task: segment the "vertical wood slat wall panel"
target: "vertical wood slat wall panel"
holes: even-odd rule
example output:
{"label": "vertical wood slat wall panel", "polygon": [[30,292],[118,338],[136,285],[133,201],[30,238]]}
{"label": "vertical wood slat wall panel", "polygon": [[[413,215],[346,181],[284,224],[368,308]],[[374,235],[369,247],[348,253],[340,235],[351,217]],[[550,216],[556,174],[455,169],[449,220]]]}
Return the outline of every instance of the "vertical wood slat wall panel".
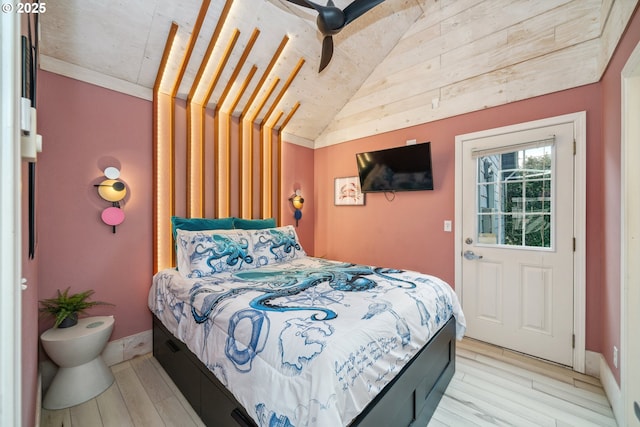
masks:
{"label": "vertical wood slat wall panel", "polygon": [[[193,200],[199,200],[200,191],[199,182],[194,180],[202,174],[199,168],[199,162],[193,160],[200,152],[201,139],[196,136],[201,132],[201,123],[198,122],[199,115],[191,116],[191,104],[187,101],[187,149],[186,182],[188,183],[186,193],[186,211],[188,215],[194,215],[199,211],[200,207],[197,203],[193,204]],[[181,83],[186,71],[188,63],[195,47],[196,42],[201,30],[210,4],[210,0],[203,0],[191,34],[178,76],[172,90],[172,98],[175,99]]]}
{"label": "vertical wood slat wall panel", "polygon": [[228,115],[217,109],[217,119],[218,133],[216,134],[218,138],[217,147],[217,151],[213,154],[216,156],[217,172],[218,208],[217,217],[226,217],[230,216],[230,187],[229,152],[230,148],[229,139],[229,126]]}
{"label": "vertical wood slat wall panel", "polygon": [[171,226],[169,218],[173,209],[171,204],[172,198],[167,198],[162,196],[171,191],[172,176],[166,173],[172,163],[170,137],[173,133],[172,125],[173,121],[172,115],[173,111],[171,97],[161,92],[162,81],[173,43],[178,29],[177,25],[173,22],[169,32],[160,65],[159,72],[154,83],[153,98],[153,131],[154,145],[153,149],[154,199],[153,205],[154,213],[153,223],[154,227],[154,272],[171,265],[173,251],[167,249],[166,245],[161,243],[171,239]]}
{"label": "vertical wood slat wall panel", "polygon": [[262,187],[261,191],[262,197],[262,217],[267,218],[273,216],[272,207],[272,168],[272,134],[270,129],[263,126],[261,129],[261,142],[263,163],[262,164]]}
{"label": "vertical wood slat wall panel", "polygon": [[219,217],[226,217],[232,214],[237,215],[239,211],[232,207],[232,160],[231,129],[231,111],[224,109],[224,105],[230,92],[236,81],[261,31],[255,28],[252,34],[233,70],[222,93],[217,100],[217,107],[220,111],[219,116],[222,121],[218,122],[222,130],[219,134],[220,142],[218,146],[219,151],[218,156],[220,171],[218,175],[220,182],[218,189],[223,196],[224,206],[218,212]]}
{"label": "vertical wood slat wall panel", "polygon": [[[285,118],[279,129],[278,128],[277,141],[278,147],[277,166],[276,170],[278,175],[277,179],[278,183],[282,183],[282,139],[282,132],[292,118],[295,114],[300,106],[300,102],[296,102],[289,113]],[[277,200],[283,200],[283,190],[282,185],[279,185],[278,188]],[[281,210],[278,213],[278,224],[282,224],[283,214]],[[292,191],[296,189],[286,189],[289,191]]]}
{"label": "vertical wood slat wall panel", "polygon": [[[233,115],[258,69],[254,64],[238,90],[239,76],[260,32],[256,27],[226,83],[221,96],[212,101],[214,91],[228,65],[229,60],[240,36],[239,29],[232,30],[221,57],[218,53],[215,71],[204,73],[210,68],[215,46],[220,46],[220,34],[234,0],[227,0],[186,97],[186,102],[175,99],[179,89],[211,0],[204,0],[184,53],[171,55],[178,25],[173,24],[165,49],[165,55],[159,69],[154,94],[154,272],[176,264],[170,217],[178,212],[189,217],[213,216],[272,217],[281,195],[281,149],[280,132],[276,130],[283,113],[273,114],[304,60],[300,60],[281,91],[273,97],[281,79],[272,73],[289,39],[285,35],[237,118]],[[174,66],[178,55],[177,68],[167,67],[170,55]],[[176,194],[184,208],[176,209]],[[258,119],[267,105],[269,109],[262,119]],[[281,213],[277,212],[277,220],[280,224]],[[262,202],[268,203],[266,208],[262,209]],[[168,78],[168,70],[175,75]],[[181,179],[175,180],[178,172]]]}
{"label": "vertical wood slat wall panel", "polygon": [[254,189],[254,159],[253,128],[253,124],[245,120],[240,116],[240,125],[243,131],[239,134],[241,138],[240,142],[243,147],[243,152],[245,154],[241,168],[241,173],[243,177],[243,193],[242,209],[239,216],[243,218],[249,218],[253,217],[254,195],[253,187]]}
{"label": "vertical wood slat wall panel", "polygon": [[[217,44],[222,30],[233,4],[233,0],[226,0],[217,23],[211,36],[206,50],[195,77],[190,91],[187,97],[187,108],[193,110],[187,114],[188,120],[198,115],[200,119],[200,128],[192,130],[192,137],[198,138],[193,144],[198,146],[200,150],[191,149],[191,154],[188,159],[187,171],[191,184],[200,189],[194,196],[192,188],[187,188],[189,209],[188,216],[205,216],[209,191],[207,191],[206,177],[207,173],[206,164],[206,143],[205,138],[206,130],[205,126],[207,114],[206,113],[206,101],[196,99],[197,94],[203,83],[202,81],[205,70],[210,61],[214,48]],[[222,67],[219,67],[215,76],[207,90],[207,99],[220,77]],[[197,165],[196,173],[191,173],[189,164]],[[194,140],[188,140],[189,148]],[[189,124],[186,128],[193,129]]]}
{"label": "vertical wood slat wall panel", "polygon": [[[276,78],[266,91],[267,93],[257,107],[254,107],[257,96],[264,87],[266,81],[289,41],[289,37],[285,35],[273,55],[268,65],[240,115],[241,126],[243,130],[240,134],[240,143],[243,147],[243,151],[247,151],[247,161],[242,165],[241,174],[245,177],[243,188],[243,202],[240,211],[240,216],[244,218],[252,218],[256,212],[256,206],[254,192],[254,165],[258,164],[255,147],[254,138],[254,123],[258,114],[262,109],[268,98],[272,93],[280,79]],[[246,116],[252,108],[256,109],[250,117]]]}
{"label": "vertical wood slat wall panel", "polygon": [[[261,197],[262,217],[274,217],[273,206],[273,198],[275,192],[273,186],[273,175],[274,171],[273,162],[273,130],[283,113],[278,114],[275,120],[271,118],[276,108],[304,64],[305,60],[301,58],[294,68],[265,115],[261,125],[261,136],[263,151],[263,168],[261,176],[263,181],[261,186],[262,190]],[[263,129],[266,125],[266,131]],[[270,125],[270,121],[274,121]]]}
{"label": "vertical wood slat wall panel", "polygon": [[[243,135],[244,131],[244,124],[241,116],[238,120],[237,130],[238,132],[237,142],[238,146],[238,157],[237,168],[239,176],[238,201],[238,212],[236,216],[243,217],[244,211],[246,205],[245,196],[247,184],[243,166],[248,160],[246,155],[247,151],[245,147],[245,143]],[[236,97],[229,108],[229,112],[234,112],[240,100],[244,95],[257,70],[257,66],[253,65],[245,79]]]}
{"label": "vertical wood slat wall panel", "polygon": [[207,217],[211,218],[216,216],[217,204],[217,198],[214,186],[216,169],[215,171],[213,161],[214,145],[216,140],[215,135],[218,129],[214,129],[213,110],[202,108],[205,119],[205,126],[203,130],[203,138],[204,152],[201,161],[204,165],[203,189],[204,195],[204,208],[203,217]]}
{"label": "vertical wood slat wall panel", "polygon": [[259,195],[259,201],[258,208],[259,216],[264,216],[265,204],[265,194],[264,190],[265,182],[264,178],[265,172],[265,160],[264,137],[264,128],[260,126],[258,134],[258,146],[259,158],[258,177],[259,187],[258,185]]}
{"label": "vertical wood slat wall panel", "polygon": [[268,158],[266,164],[268,169],[265,175],[268,202],[264,216],[279,218],[279,213],[274,212],[274,205],[279,207],[276,197],[279,193],[278,188],[274,187],[274,182],[278,182],[276,178],[274,181],[274,174],[278,174],[277,161],[273,161],[278,158],[277,141],[274,145],[274,128],[277,124],[284,113],[280,111],[271,122],[266,124],[267,143],[265,148],[268,154]]}
{"label": "vertical wood slat wall panel", "polygon": [[212,161],[213,175],[213,180],[211,184],[211,190],[214,195],[213,212],[213,216],[217,218],[220,207],[219,207],[221,196],[218,189],[217,183],[218,179],[217,179],[219,168],[219,163],[217,154],[219,149],[219,140],[216,136],[219,132],[219,125],[218,114],[217,110],[213,110],[212,119],[213,130],[212,134],[213,136],[211,157]]}
{"label": "vertical wood slat wall panel", "polygon": [[[213,159],[214,177],[213,191],[215,194],[214,208],[215,216],[219,217],[228,216],[226,213],[228,209],[228,191],[225,187],[225,183],[223,171],[220,164],[225,165],[224,160],[221,164],[220,154],[221,150],[227,147],[224,141],[229,139],[224,137],[223,133],[227,127],[220,123],[220,102],[218,102],[214,108],[213,121],[214,130]],[[236,45],[240,35],[240,31],[236,28],[233,32],[225,48],[222,58],[218,64],[212,80],[202,103],[204,109],[209,103],[215,88],[218,83]],[[223,139],[222,144],[220,140],[221,134]]]}
{"label": "vertical wood slat wall panel", "polygon": [[203,131],[204,127],[203,116],[203,109],[189,101],[187,104],[187,163],[186,172],[187,178],[186,201],[187,207],[186,211],[188,216],[193,217],[202,216],[203,206],[204,201],[203,198],[202,178],[204,173],[204,165],[200,160],[203,156]]}
{"label": "vertical wood slat wall panel", "polygon": [[169,135],[173,133],[172,124],[172,117],[173,109],[170,95],[159,93],[154,95],[155,117],[154,132],[158,133],[157,139],[164,139],[165,144],[156,146],[154,156],[154,231],[154,273],[171,265],[173,257],[171,250],[167,251],[166,246],[159,243],[172,239],[170,217],[174,209],[172,204],[173,198],[165,196],[172,194],[173,178],[171,174],[171,165],[173,161],[171,145]]}
{"label": "vertical wood slat wall panel", "polygon": [[[259,192],[258,209],[258,215],[263,217],[264,195],[263,189],[264,187],[264,151],[262,147],[263,136],[262,125],[260,125],[260,129],[258,134],[259,138],[257,143],[259,148],[258,149],[259,154],[258,161],[258,187]],[[264,107],[269,98],[272,94],[279,83],[280,79],[279,78],[275,78],[263,97],[261,101],[260,101],[256,110],[250,119],[250,123],[255,123],[257,117]],[[257,142],[252,141],[253,143]]]}
{"label": "vertical wood slat wall panel", "polygon": [[[196,43],[198,35],[202,27],[208,8],[210,4],[210,0],[203,0],[192,32],[189,38],[185,52],[179,61],[178,74],[169,90],[171,94],[171,131],[170,136],[171,156],[170,171],[171,182],[170,186],[171,202],[170,216],[176,215],[176,165],[175,161],[176,157],[176,136],[175,132],[176,126],[176,97],[178,90],[186,71],[188,63]],[[174,251],[171,251],[171,264],[175,266],[176,260],[176,255]],[[188,145],[186,150],[189,151]]]}

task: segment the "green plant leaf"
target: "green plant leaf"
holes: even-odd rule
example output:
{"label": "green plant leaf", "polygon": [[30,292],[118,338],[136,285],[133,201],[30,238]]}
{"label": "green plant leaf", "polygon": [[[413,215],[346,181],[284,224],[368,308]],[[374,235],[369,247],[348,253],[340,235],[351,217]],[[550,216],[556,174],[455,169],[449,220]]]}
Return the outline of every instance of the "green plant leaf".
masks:
{"label": "green plant leaf", "polygon": [[54,327],[58,327],[61,322],[68,317],[74,314],[81,314],[90,308],[99,305],[114,305],[110,303],[99,301],[89,301],[89,298],[94,294],[94,290],[89,290],[69,295],[70,286],[63,291],[57,290],[57,297],[39,300],[40,306],[39,310],[42,315],[51,315],[55,320]]}

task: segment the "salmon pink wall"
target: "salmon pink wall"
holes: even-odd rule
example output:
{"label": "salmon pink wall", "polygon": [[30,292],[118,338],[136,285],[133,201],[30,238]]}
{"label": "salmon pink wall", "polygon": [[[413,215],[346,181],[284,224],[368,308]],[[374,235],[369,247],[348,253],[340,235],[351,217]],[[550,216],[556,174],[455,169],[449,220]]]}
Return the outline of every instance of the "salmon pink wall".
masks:
{"label": "salmon pink wall", "polygon": [[[151,315],[146,303],[152,272],[152,103],[47,72],[39,72],[38,130],[43,136],[43,150],[37,162],[38,196],[37,227],[39,299],[53,297],[57,290],[71,287],[71,291],[95,290],[94,299],[113,303],[116,307],[96,307],[89,314],[115,314],[116,321],[112,340],[151,329]],[[110,204],[98,197],[95,186],[103,177],[103,169],[108,166],[115,166],[121,169],[121,179],[127,184],[128,194],[122,206],[127,217],[115,233],[100,220],[100,213]],[[40,331],[52,325],[51,320],[42,320]]]}
{"label": "salmon pink wall", "polygon": [[314,210],[315,206],[314,187],[314,150],[294,144],[284,142],[282,146],[283,153],[282,160],[282,199],[279,204],[282,214],[282,225],[295,225],[294,209],[288,199],[298,188],[305,201],[302,210],[302,216],[296,229],[301,245],[308,255],[314,255],[314,231],[315,215]]}
{"label": "salmon pink wall", "polygon": [[22,292],[21,297],[22,322],[21,326],[22,344],[21,352],[22,376],[21,384],[22,388],[22,426],[35,426],[35,403],[37,399],[38,357],[39,333],[38,326],[38,280],[37,261],[39,257],[37,250],[34,259],[29,259],[28,254],[28,173],[28,162],[22,162],[22,174],[21,178],[23,187],[22,194],[22,213],[21,217],[22,225],[22,249],[21,253],[22,259],[22,277],[26,279],[27,289]]}
{"label": "salmon pink wall", "polygon": [[[548,95],[357,140],[317,150],[315,158],[316,210],[316,254],[329,258],[392,267],[411,269],[439,276],[454,286],[454,234],[443,231],[443,221],[454,220],[455,136],[477,131],[581,111],[587,111],[587,275],[587,348],[598,352],[601,347],[601,322],[603,311],[600,301],[602,290],[602,266],[598,261],[602,256],[602,190],[601,91],[599,83]],[[404,145],[408,139],[432,142],[432,157],[434,176],[434,191],[398,192],[390,202],[382,193],[367,194],[365,207],[335,207],[332,200],[334,178],[358,174],[354,155],[358,152]]]}
{"label": "salmon pink wall", "polygon": [[[453,220],[454,187],[453,174],[453,157],[449,158],[448,149],[442,137],[431,132],[428,137],[423,131],[409,128],[323,149],[317,150],[315,162],[316,171],[316,202],[317,210],[316,253],[327,258],[391,267],[395,267],[433,273],[451,282],[453,278],[453,265],[447,266],[453,247],[452,234],[443,232],[443,220]],[[355,153],[402,145],[409,139],[415,139],[419,142],[432,141],[431,147],[434,176],[434,191],[398,192],[391,201],[382,193],[365,194],[365,206],[334,206],[334,178],[357,175]]]}
{"label": "salmon pink wall", "polygon": [[603,100],[602,119],[602,152],[601,165],[603,169],[603,247],[603,256],[600,260],[603,270],[603,284],[601,296],[601,303],[603,308],[602,325],[602,344],[601,351],[619,383],[619,369],[613,365],[613,347],[620,349],[620,261],[621,239],[620,231],[621,205],[621,194],[620,190],[621,178],[621,72],[636,45],[640,42],[640,15],[637,8],[625,33],[602,79]]}

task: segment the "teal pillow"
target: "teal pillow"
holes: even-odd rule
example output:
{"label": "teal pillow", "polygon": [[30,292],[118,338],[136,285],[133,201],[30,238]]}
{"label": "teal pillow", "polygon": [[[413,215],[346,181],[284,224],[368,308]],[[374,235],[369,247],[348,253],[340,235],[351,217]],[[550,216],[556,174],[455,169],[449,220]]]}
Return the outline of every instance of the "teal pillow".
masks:
{"label": "teal pillow", "polygon": [[222,218],[187,218],[172,216],[171,218],[173,238],[176,238],[177,234],[176,230],[179,229],[190,231],[215,230],[230,230],[234,228],[234,217]]}
{"label": "teal pillow", "polygon": [[261,219],[248,219],[234,218],[233,222],[233,226],[235,229],[254,230],[258,229],[275,228],[276,224],[275,218]]}

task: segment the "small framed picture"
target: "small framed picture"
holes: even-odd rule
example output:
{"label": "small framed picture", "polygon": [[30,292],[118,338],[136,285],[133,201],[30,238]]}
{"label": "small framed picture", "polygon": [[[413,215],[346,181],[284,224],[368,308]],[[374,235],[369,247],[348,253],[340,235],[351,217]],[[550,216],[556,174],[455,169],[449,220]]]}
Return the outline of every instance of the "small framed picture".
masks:
{"label": "small framed picture", "polygon": [[334,204],[337,206],[344,206],[365,205],[365,194],[361,192],[359,178],[356,176],[349,177],[335,178],[334,183]]}

